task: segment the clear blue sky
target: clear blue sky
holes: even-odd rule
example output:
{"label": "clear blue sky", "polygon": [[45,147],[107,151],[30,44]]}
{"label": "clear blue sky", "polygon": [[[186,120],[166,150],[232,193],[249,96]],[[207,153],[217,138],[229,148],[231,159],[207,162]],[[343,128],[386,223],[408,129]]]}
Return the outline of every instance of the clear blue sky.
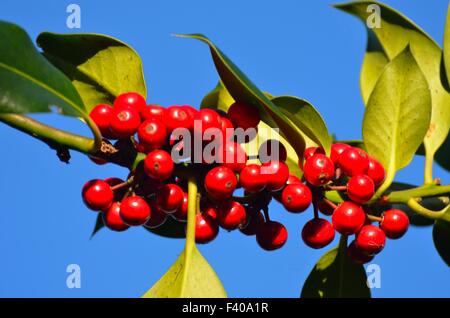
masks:
{"label": "clear blue sky", "polygon": [[[165,105],[185,103],[197,106],[205,93],[216,84],[217,76],[206,46],[196,41],[173,38],[169,34],[199,32],[208,35],[260,88],[275,94],[293,94],[310,100],[324,116],[330,130],[343,139],[360,138],[363,107],[358,84],[359,71],[366,43],[366,34],[362,24],[354,18],[331,7],[331,1],[236,1],[76,1],[82,8],[82,31],[110,34],[132,45],[143,58],[149,101]],[[94,239],[88,240],[97,215],[84,207],[80,197],[80,189],[87,179],[113,176],[126,177],[126,170],[112,165],[98,167],[81,155],[73,152],[70,166],[60,163],[47,146],[0,124],[1,166],[0,190],[2,201],[0,212],[0,296],[127,297],[140,296],[166,271],[183,247],[183,241],[158,237],[138,228],[118,234],[103,229]],[[201,247],[201,251],[219,274],[229,295],[233,297],[298,297],[304,280],[314,264],[326,250],[311,250],[301,242],[300,228],[312,215],[312,210],[299,215],[288,214],[277,204],[271,204],[272,218],[283,222],[289,230],[289,240],[282,250],[270,253],[260,250],[253,238],[223,231],[213,243]],[[450,269],[442,262],[434,248],[429,227],[411,229],[402,240],[388,242],[385,250],[373,262],[381,266],[382,277],[381,289],[372,290],[374,297],[417,296],[450,296]],[[2,0],[0,4],[0,19],[14,22],[24,27],[34,39],[40,31],[74,32],[66,28],[66,7],[70,1],[46,1]],[[440,0],[392,1],[386,1],[414,20],[441,44],[448,1]],[[80,133],[89,133],[77,120],[45,115],[38,115],[47,122]],[[399,174],[398,180],[418,183],[422,181],[422,158],[416,158],[413,164]],[[67,289],[66,284],[66,266],[72,263],[80,264],[82,273],[81,289]],[[449,174],[436,166],[435,174],[450,183]]]}

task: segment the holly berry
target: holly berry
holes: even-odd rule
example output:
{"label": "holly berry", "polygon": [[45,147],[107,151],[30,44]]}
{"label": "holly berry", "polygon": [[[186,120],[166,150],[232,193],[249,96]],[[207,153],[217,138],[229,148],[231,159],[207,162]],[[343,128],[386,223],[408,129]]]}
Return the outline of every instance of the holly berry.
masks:
{"label": "holly berry", "polygon": [[83,186],[82,191],[82,197],[84,202],[88,208],[95,211],[99,211],[106,210],[111,204],[114,198],[114,195],[109,184],[102,180],[95,179],[89,181]]}
{"label": "holly berry", "polygon": [[344,150],[339,157],[338,162],[339,165],[345,174],[351,177],[357,175],[366,174],[369,166],[369,158],[366,152],[361,149],[353,147],[351,147]]}
{"label": "holly berry", "polygon": [[332,216],[332,222],[335,229],[340,233],[346,235],[351,235],[357,233],[365,223],[366,216],[362,208],[358,205],[354,203],[349,201],[345,201],[338,206],[335,210]]}
{"label": "holly berry", "polygon": [[149,203],[151,210],[151,216],[149,220],[144,224],[144,226],[151,229],[156,228],[157,228],[165,223],[167,219],[167,214],[163,211],[159,207],[154,200],[153,200],[149,202]]}
{"label": "holly berry", "polygon": [[290,184],[285,187],[282,192],[281,197],[281,202],[287,211],[295,213],[299,213],[305,211],[310,205],[312,201],[312,194],[310,190],[307,186],[302,183],[298,183],[294,184]]}
{"label": "holly berry", "polygon": [[282,247],[286,242],[288,237],[288,233],[284,225],[278,222],[274,221],[267,221],[264,223],[259,225],[257,229],[256,236],[257,242],[261,248],[265,250],[270,251],[278,249]]}
{"label": "holly berry", "polygon": [[285,147],[280,141],[273,139],[269,139],[264,142],[259,148],[258,153],[258,157],[261,163],[264,163],[273,160],[281,161],[285,162],[287,158],[287,151]]}
{"label": "holly berry", "polygon": [[289,169],[284,162],[276,161],[270,161],[265,163],[261,167],[261,173],[266,179],[266,189],[270,191],[275,191],[279,190],[284,187],[289,177]]}
{"label": "holly berry", "polygon": [[388,238],[393,239],[397,239],[401,237],[405,234],[408,229],[409,225],[409,219],[407,215],[402,211],[398,209],[391,209],[384,212],[382,216],[382,220],[380,223],[380,227],[384,232]]}
{"label": "holly berry", "polygon": [[215,128],[221,130],[222,128],[221,118],[219,114],[213,110],[205,108],[206,109],[202,109],[197,112],[194,118],[194,133],[199,134],[201,137],[205,131],[210,128]]}
{"label": "holly berry", "polygon": [[150,149],[152,150],[160,148],[166,143],[167,137],[167,131],[166,126],[163,122],[158,120],[153,119],[151,120],[146,120],[139,126],[138,131],[138,137],[141,144],[143,144],[146,149]]}
{"label": "holly berry", "polygon": [[261,173],[261,166],[257,164],[249,164],[242,169],[240,173],[239,180],[240,185],[249,193],[255,193],[259,192],[263,190],[266,184],[264,176]]}
{"label": "holly berry", "polygon": [[163,122],[163,117],[164,109],[162,106],[151,104],[141,110],[140,114],[143,121],[148,120],[157,120]]}
{"label": "holly berry", "polygon": [[139,113],[136,109],[132,108],[114,108],[111,118],[110,127],[112,134],[118,138],[126,138],[131,136],[135,134],[139,127],[141,123]]}
{"label": "holly berry", "polygon": [[286,182],[287,185],[291,184],[295,184],[302,183],[302,181],[296,176],[292,174],[290,174],[287,181]]}
{"label": "holly berry", "polygon": [[98,127],[103,137],[110,139],[114,138],[110,130],[110,125],[113,112],[113,108],[111,106],[104,104],[99,104],[92,109],[89,115],[94,122]]}
{"label": "holly berry", "polygon": [[367,172],[367,174],[373,181],[376,187],[380,186],[383,182],[385,178],[385,170],[381,163],[376,160],[376,159],[369,157],[369,164]]}
{"label": "holly berry", "polygon": [[351,148],[351,146],[347,144],[343,143],[335,143],[331,145],[331,152],[330,157],[334,164],[336,165],[338,162],[340,156],[346,149]]}
{"label": "holly berry", "polygon": [[256,209],[251,207],[247,207],[246,210],[247,219],[246,220],[247,222],[240,228],[240,232],[248,236],[256,235],[257,229],[260,225],[264,223],[264,218],[262,214],[259,210]]}
{"label": "holly berry", "polygon": [[334,172],[335,168],[332,160],[323,154],[317,153],[311,157],[306,160],[303,168],[304,174],[305,179],[311,184],[315,186],[321,186],[331,181],[334,176]]}
{"label": "holly berry", "polygon": [[259,125],[260,119],[259,110],[254,106],[250,104],[242,102],[234,102],[227,111],[228,117],[235,127],[239,127],[245,130],[249,128],[255,128]]}
{"label": "holly berry", "polygon": [[220,116],[221,124],[221,128],[223,139],[223,140],[228,141],[233,140],[234,136],[234,127],[232,123],[228,118]]}
{"label": "holly berry", "polygon": [[171,132],[176,129],[179,128],[191,129],[192,127],[194,118],[181,106],[170,106],[164,110],[163,117],[163,121],[166,126],[168,131]]}
{"label": "holly berry", "polygon": [[143,196],[147,196],[153,194],[159,190],[164,184],[159,180],[149,177],[145,177],[140,181],[138,186],[135,190],[136,194]]}
{"label": "holly berry", "polygon": [[113,105],[115,109],[132,108],[136,110],[139,114],[147,107],[145,99],[139,94],[134,92],[130,92],[128,93],[124,93],[118,96],[115,100]]}
{"label": "holly berry", "polygon": [[173,174],[174,164],[170,154],[163,150],[154,150],[147,155],[144,161],[144,170],[146,174],[150,177],[161,181],[167,179]]}
{"label": "holly berry", "polygon": [[317,249],[322,248],[332,242],[335,236],[335,231],[331,223],[324,219],[318,218],[314,218],[305,224],[302,230],[302,238],[306,245],[312,248]]}
{"label": "holly berry", "polygon": [[129,196],[122,201],[120,205],[120,215],[123,221],[127,224],[131,226],[139,226],[145,224],[151,216],[151,210],[149,206],[146,201],[139,196]]}
{"label": "holly berry", "polygon": [[369,255],[367,254],[357,247],[355,241],[352,241],[350,245],[348,246],[347,250],[347,254],[350,259],[354,262],[358,264],[365,264],[373,260],[374,256],[373,255]]}
{"label": "holly berry", "polygon": [[219,225],[223,228],[227,230],[232,230],[236,229],[240,226],[245,223],[246,219],[246,212],[244,207],[240,203],[233,201],[228,201],[220,205],[218,212],[218,219]]}
{"label": "holly berry", "polygon": [[220,166],[212,169],[206,174],[205,181],[205,188],[209,195],[215,199],[220,200],[226,199],[231,197],[233,193],[237,186],[237,179],[234,173],[229,167]]}
{"label": "holly berry", "polygon": [[105,226],[114,231],[120,232],[123,231],[127,230],[129,227],[122,219],[120,215],[120,202],[115,202],[111,204],[111,205],[107,210],[103,211],[102,216]]}
{"label": "holly berry", "polygon": [[318,210],[323,214],[329,216],[333,214],[334,210],[334,208],[329,204],[323,200],[319,200],[317,204],[318,204]]}
{"label": "holly berry", "polygon": [[373,196],[375,191],[374,183],[370,177],[366,175],[355,175],[348,180],[347,187],[347,194],[351,200],[357,203],[363,204],[368,202]]}
{"label": "holly berry", "polygon": [[[123,187],[114,191],[114,201],[119,201],[123,198],[126,193],[127,189],[127,187]],[[110,187],[113,187],[119,184],[125,183],[124,182],[124,180],[115,177],[111,177],[104,180]]]}
{"label": "holly berry", "polygon": [[325,155],[323,148],[315,147],[309,147],[304,150],[304,156],[303,160],[305,161],[310,158],[316,154],[321,154]]}
{"label": "holly berry", "polygon": [[187,193],[183,193],[183,200],[181,205],[172,215],[176,220],[181,221],[183,222],[187,220],[188,206],[188,195]]}
{"label": "holly berry", "polygon": [[175,184],[166,184],[156,193],[157,203],[161,210],[167,213],[173,213],[180,208],[183,202],[184,198],[184,193],[181,187]]}
{"label": "holly berry", "polygon": [[248,157],[245,151],[240,144],[233,142],[226,142],[219,147],[218,152],[218,163],[220,163],[224,166],[229,168],[234,171],[237,172],[241,171],[246,165]]}
{"label": "holly berry", "polygon": [[198,213],[196,216],[195,239],[197,243],[205,244],[213,240],[218,235],[219,229],[217,222],[212,218],[208,215],[204,213]]}
{"label": "holly berry", "polygon": [[384,247],[386,239],[385,233],[379,227],[372,225],[364,225],[361,229],[357,235],[355,240],[356,244],[359,249],[367,254],[371,255],[379,253]]}
{"label": "holly berry", "polygon": [[206,202],[201,203],[201,209],[202,213],[207,215],[213,219],[213,220],[217,220],[218,216],[218,211],[215,205],[214,205],[210,202],[206,201]]}

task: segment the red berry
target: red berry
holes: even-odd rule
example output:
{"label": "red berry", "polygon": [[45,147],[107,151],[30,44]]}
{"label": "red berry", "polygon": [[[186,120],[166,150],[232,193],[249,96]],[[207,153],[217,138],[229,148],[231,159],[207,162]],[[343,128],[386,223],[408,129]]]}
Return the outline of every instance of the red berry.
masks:
{"label": "red berry", "polygon": [[264,163],[272,160],[279,161],[286,161],[287,157],[287,151],[285,147],[280,141],[274,139],[270,139],[262,143],[258,151],[258,157],[261,163]]}
{"label": "red berry", "polygon": [[185,221],[187,220],[188,206],[188,195],[189,194],[185,193],[183,195],[183,200],[181,205],[172,215],[176,220],[181,221]]}
{"label": "red berry", "polygon": [[265,250],[270,251],[278,249],[282,247],[286,242],[288,237],[288,233],[284,225],[278,222],[274,221],[267,221],[259,226],[257,229],[256,236],[257,242],[261,248]]}
{"label": "red berry", "polygon": [[219,225],[223,228],[227,230],[232,230],[236,229],[246,222],[246,212],[244,207],[240,203],[233,201],[227,201],[220,205],[218,212],[218,219]]}
{"label": "red berry", "polygon": [[131,226],[139,226],[145,224],[151,216],[151,210],[149,206],[145,200],[138,196],[131,196],[126,198],[121,202],[120,209],[120,215],[123,221],[127,224]]}
{"label": "red berry", "polygon": [[351,235],[357,233],[365,223],[366,216],[362,208],[358,205],[354,203],[349,201],[345,201],[338,206],[335,210],[332,216],[332,222],[336,231],[342,234]]}
{"label": "red berry", "polygon": [[352,147],[350,145],[343,143],[333,143],[331,147],[331,152],[330,157],[333,162],[336,165],[338,163],[339,157],[342,153],[345,150]]}
{"label": "red berry", "polygon": [[371,178],[366,175],[355,175],[348,180],[347,187],[347,193],[350,199],[355,202],[362,204],[366,203],[373,197],[375,190],[374,183]]}
{"label": "red berry", "polygon": [[167,213],[173,213],[180,208],[183,203],[184,195],[182,188],[175,184],[166,184],[156,193],[157,203],[162,210]]}
{"label": "red berry", "polygon": [[203,202],[201,205],[201,209],[202,213],[207,215],[213,219],[213,220],[217,220],[218,213],[217,209],[212,203],[208,202]]}
{"label": "red berry", "polygon": [[352,176],[363,174],[366,174],[369,166],[369,158],[366,152],[361,149],[353,147],[351,147],[344,150],[339,157],[338,162],[339,165],[345,174],[351,177]]}
{"label": "red berry", "polygon": [[92,109],[89,115],[94,122],[98,127],[103,137],[110,139],[113,139],[114,137],[110,130],[110,125],[113,112],[113,108],[111,106],[104,104],[99,104]]}
{"label": "red berry", "polygon": [[282,192],[281,198],[281,202],[287,211],[295,213],[299,213],[305,211],[310,205],[312,201],[312,194],[310,190],[307,186],[302,183],[295,184],[290,184],[285,187]]}
{"label": "red berry", "polygon": [[331,159],[324,155],[319,153],[314,155],[306,160],[304,166],[304,176],[307,181],[311,184],[315,186],[321,186],[329,182],[334,176],[334,172],[335,168],[333,163]]}
{"label": "red berry", "polygon": [[[119,201],[123,198],[126,193],[127,189],[127,187],[123,187],[114,191],[114,201]],[[115,177],[111,177],[104,180],[110,187],[111,187],[115,186],[119,184],[124,183],[124,180]]]}
{"label": "red berry", "polygon": [[138,134],[139,142],[144,145],[147,150],[152,150],[160,148],[166,143],[167,137],[167,132],[166,127],[164,123],[158,120],[146,120],[139,126],[138,130]]}
{"label": "red berry", "polygon": [[296,176],[292,174],[290,174],[287,181],[286,182],[287,185],[291,184],[295,184],[302,183],[302,181]]}
{"label": "red berry", "polygon": [[250,104],[242,102],[234,102],[230,107],[227,113],[230,120],[237,129],[239,127],[245,129],[252,128],[256,128],[260,121],[260,117],[258,108]]}
{"label": "red berry", "polygon": [[270,161],[265,163],[261,167],[261,173],[266,179],[266,189],[270,191],[275,191],[279,190],[284,187],[289,177],[289,169],[284,162],[276,161]]}
{"label": "red berry", "polygon": [[356,246],[355,241],[352,241],[350,245],[348,246],[347,250],[347,254],[350,259],[354,262],[358,264],[364,264],[370,262],[374,257],[373,255],[369,255],[365,253],[360,249]]}
{"label": "red berry", "polygon": [[397,239],[401,237],[405,234],[408,229],[409,225],[409,219],[407,215],[403,211],[396,209],[391,209],[384,212],[382,217],[382,221],[380,223],[380,227],[385,233],[388,238],[393,239]]}
{"label": "red berry", "polygon": [[170,154],[163,150],[154,150],[147,155],[144,161],[144,170],[146,174],[150,177],[161,181],[167,179],[173,174],[174,164]]}
{"label": "red berry", "polygon": [[195,239],[197,243],[205,244],[213,240],[218,235],[219,229],[217,222],[208,215],[203,213],[198,213],[196,216],[196,222]]}
{"label": "red berry", "polygon": [[376,160],[376,159],[369,157],[369,166],[367,171],[367,175],[372,179],[376,187],[380,186],[383,182],[385,178],[385,170],[381,163]]}
{"label": "red berry", "polygon": [[318,218],[310,220],[306,223],[302,230],[302,238],[306,245],[312,248],[317,249],[324,247],[333,241],[335,235],[335,231],[331,223],[324,219]]}
{"label": "red berry", "polygon": [[323,200],[319,200],[321,201],[318,201],[318,210],[323,214],[329,216],[333,214],[334,210],[334,208],[329,204]]}
{"label": "red berry", "polygon": [[119,232],[127,230],[129,227],[122,219],[120,215],[120,202],[114,202],[107,210],[103,211],[102,216],[105,226],[114,231],[118,231]]}
{"label": "red berry", "polygon": [[181,128],[190,129],[193,123],[193,119],[187,111],[180,106],[170,106],[164,110],[163,117],[163,121],[167,128],[168,132],[171,132],[177,128]]}
{"label": "red berry", "polygon": [[303,160],[305,161],[312,157],[313,155],[317,154],[321,154],[325,155],[325,153],[323,149],[318,147],[309,147],[304,150],[304,156]]}
{"label": "red berry", "polygon": [[245,151],[240,144],[233,142],[227,142],[221,145],[218,150],[218,162],[236,172],[241,171],[246,165],[248,157]]}
{"label": "red berry", "polygon": [[111,204],[113,200],[114,196],[113,192],[111,189],[110,185],[106,182],[102,180],[95,179],[89,181],[83,186],[82,193],[82,197],[84,202],[88,208],[95,211],[99,211],[106,210]]}
{"label": "red berry", "polygon": [[112,134],[118,138],[124,138],[129,137],[135,134],[139,127],[141,123],[140,118],[138,111],[133,108],[115,108],[112,113],[110,127]]}
{"label": "red berry", "polygon": [[221,123],[221,129],[223,137],[223,140],[228,141],[233,139],[234,135],[234,127],[232,123],[228,118],[224,117],[220,117]]}
{"label": "red berry", "polygon": [[357,235],[355,241],[358,248],[367,254],[371,255],[379,253],[384,247],[386,239],[386,235],[379,227],[372,225],[364,225],[361,229]]}
{"label": "red berry", "polygon": [[150,201],[151,215],[150,219],[144,224],[144,226],[151,229],[156,228],[157,228],[165,223],[167,219],[167,214],[163,211],[160,208],[156,203],[155,201]]}
{"label": "red berry", "polygon": [[180,107],[189,115],[189,117],[193,120],[195,116],[198,112],[198,110],[193,107],[189,105],[184,105]]}
{"label": "red berry", "polygon": [[261,173],[261,166],[257,164],[249,164],[242,169],[240,173],[239,182],[242,187],[249,193],[255,193],[259,192],[264,189],[265,185],[266,185],[265,178]]}
{"label": "red berry", "polygon": [[205,188],[209,195],[215,199],[221,200],[222,199],[226,199],[231,197],[237,185],[237,179],[234,173],[231,169],[227,167],[220,166],[212,169],[208,172],[205,178]]}
{"label": "red berry", "polygon": [[163,117],[164,109],[163,107],[159,105],[151,104],[141,110],[140,114],[143,121],[148,120],[157,120],[163,122]]}
{"label": "red berry", "polygon": [[255,235],[258,227],[262,224],[264,223],[264,218],[261,212],[253,208],[246,208],[247,215],[246,224],[242,225],[242,228],[239,230],[244,234],[250,236]]}
{"label": "red berry", "polygon": [[221,119],[220,115],[216,112],[214,110],[205,108],[206,109],[202,109],[197,112],[194,118],[194,133],[199,134],[201,137],[205,131],[210,128],[215,128],[221,131],[222,127]]}
{"label": "red berry", "polygon": [[139,114],[147,107],[146,102],[144,98],[140,94],[132,92],[128,92],[130,93],[125,93],[120,95],[115,99],[114,104],[114,108],[134,108]]}
{"label": "red berry", "polygon": [[146,177],[140,181],[138,186],[135,190],[136,194],[140,195],[141,196],[147,196],[153,194],[159,190],[164,185],[160,180],[154,179],[150,177]]}

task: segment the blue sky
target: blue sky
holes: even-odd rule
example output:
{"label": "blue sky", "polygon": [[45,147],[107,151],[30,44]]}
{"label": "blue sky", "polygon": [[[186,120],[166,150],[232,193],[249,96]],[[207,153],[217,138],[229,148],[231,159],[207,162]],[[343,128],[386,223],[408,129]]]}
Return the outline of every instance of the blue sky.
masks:
{"label": "blue sky", "polygon": [[[358,83],[360,66],[365,48],[366,34],[362,24],[354,18],[331,7],[332,1],[278,1],[113,1],[92,1],[75,1],[81,6],[82,28],[76,32],[104,33],[118,38],[134,47],[143,59],[148,89],[148,101],[162,105],[179,104],[198,105],[202,98],[217,82],[217,75],[206,46],[196,41],[170,37],[171,33],[203,33],[211,38],[260,88],[275,95],[290,94],[308,99],[319,109],[332,132],[342,139],[360,138],[363,106]],[[0,124],[0,143],[2,147],[0,189],[2,196],[0,242],[0,296],[37,297],[133,297],[142,295],[169,267],[183,247],[183,241],[158,237],[138,228],[119,234],[104,230],[89,241],[96,215],[84,207],[80,195],[81,186],[90,178],[126,177],[126,170],[112,165],[96,166],[83,156],[72,151],[71,165],[61,164],[47,146]],[[289,232],[288,242],[281,250],[269,253],[261,250],[253,238],[223,231],[215,241],[200,249],[220,276],[229,295],[233,297],[298,297],[303,283],[314,264],[326,250],[311,250],[301,242],[301,227],[312,215],[312,210],[299,215],[288,214],[277,203],[271,204],[272,218],[285,223]],[[450,269],[442,262],[434,248],[429,228],[412,228],[402,240],[388,241],[385,250],[373,261],[381,267],[381,288],[371,290],[375,297],[412,297],[450,296]],[[74,1],[44,1],[2,0],[0,4],[0,19],[18,23],[34,38],[42,31],[75,32],[66,27],[66,6]],[[441,44],[448,1],[442,0],[392,1],[386,3],[404,12]],[[89,133],[77,120],[48,115],[38,115],[45,122],[79,133]],[[412,164],[398,175],[398,180],[417,184],[422,181],[423,158],[416,158]],[[66,267],[73,263],[81,266],[81,289],[66,288]],[[450,183],[449,174],[435,165],[435,175],[441,177],[444,183]]]}

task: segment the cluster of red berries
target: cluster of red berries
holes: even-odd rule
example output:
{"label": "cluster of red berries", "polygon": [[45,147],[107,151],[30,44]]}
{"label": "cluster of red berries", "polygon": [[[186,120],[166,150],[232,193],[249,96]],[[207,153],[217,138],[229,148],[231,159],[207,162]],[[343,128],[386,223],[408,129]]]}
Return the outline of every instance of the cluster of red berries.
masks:
{"label": "cluster of red berries", "polygon": [[[105,225],[113,230],[122,231],[132,226],[160,227],[169,216],[180,222],[186,222],[188,201],[186,180],[178,173],[177,166],[191,167],[200,183],[196,219],[196,242],[201,243],[211,242],[217,235],[220,227],[229,231],[239,229],[244,235],[255,235],[257,243],[265,250],[274,250],[283,246],[287,240],[288,234],[284,225],[269,218],[268,206],[273,197],[281,203],[286,210],[293,213],[301,213],[314,203],[314,218],[306,223],[302,231],[303,241],[310,247],[321,248],[333,241],[336,231],[345,235],[356,234],[356,239],[348,249],[352,259],[362,263],[368,261],[384,247],[385,237],[398,238],[404,234],[409,224],[407,216],[400,210],[390,210],[385,212],[378,227],[371,225],[367,205],[386,175],[380,163],[366,154],[363,150],[340,143],[332,144],[331,156],[327,157],[322,149],[315,147],[307,148],[300,166],[304,173],[304,182],[298,177],[290,173],[285,161],[287,157],[286,148],[276,140],[268,140],[259,148],[258,163],[250,159],[233,134],[237,128],[248,129],[257,127],[260,121],[258,109],[246,103],[236,102],[230,107],[227,113],[212,109],[196,109],[190,106],[171,106],[166,108],[156,105],[147,105],[143,97],[135,93],[126,93],[117,97],[113,106],[100,104],[92,110],[90,116],[98,126],[104,138],[128,140],[135,151],[146,154],[145,159],[130,175],[126,182],[117,178],[89,181],[82,189],[83,200],[90,209],[102,212]],[[324,193],[334,188],[342,192],[349,199],[338,206],[326,199]],[[174,162],[171,153],[173,149],[191,154],[185,163]],[[175,133],[177,128],[184,128],[191,133],[192,138],[200,138],[200,146]],[[203,150],[213,141],[221,145],[209,156],[204,155]],[[192,160],[193,149],[201,152],[200,164]],[[332,223],[318,216],[318,210],[327,215],[332,215]],[[235,189],[243,189],[244,196],[235,197]],[[214,129],[220,133],[211,135],[208,129]]]}
{"label": "cluster of red berries", "polygon": [[[385,178],[385,171],[382,165],[375,159],[369,156],[364,150],[342,143],[332,144],[330,157],[326,156],[322,148],[314,147],[306,148],[304,155],[304,164],[299,164],[303,169],[305,179],[316,194],[314,198],[317,210],[328,216],[332,215],[332,222],[318,217],[316,212],[315,218],[305,224],[302,233],[303,240],[306,244],[314,248],[320,248],[325,246],[333,240],[336,231],[343,235],[355,235],[355,240],[348,246],[348,256],[357,263],[366,263],[372,260],[374,256],[384,248],[387,237],[391,239],[396,239],[402,237],[409,227],[409,219],[403,211],[396,209],[387,210],[380,217],[370,214],[370,201],[374,195],[376,190],[383,182]],[[345,200],[337,206],[325,198],[323,191],[337,190]],[[372,221],[379,221],[379,226],[372,225]]]}

